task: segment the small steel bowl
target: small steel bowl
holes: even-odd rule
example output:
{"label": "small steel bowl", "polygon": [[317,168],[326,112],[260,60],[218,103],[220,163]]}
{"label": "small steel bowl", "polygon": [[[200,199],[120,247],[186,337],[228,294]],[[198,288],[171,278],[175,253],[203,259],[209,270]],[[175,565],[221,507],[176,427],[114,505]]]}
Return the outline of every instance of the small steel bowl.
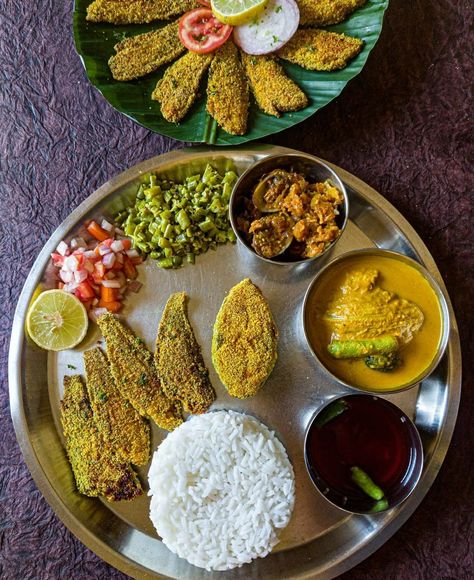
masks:
{"label": "small steel bowl", "polygon": [[[302,325],[307,344],[312,354],[327,374],[336,381],[346,387],[359,391],[383,395],[403,391],[414,387],[430,375],[440,362],[449,341],[450,325],[450,319],[449,312],[445,297],[440,287],[427,270],[421,264],[405,255],[392,251],[375,248],[366,248],[347,252],[330,261],[318,272],[309,285],[304,298],[302,310]],[[321,358],[312,343],[309,334],[309,303],[313,293],[317,291],[318,284],[327,273],[331,269],[345,260],[349,261],[354,256],[371,256],[386,257],[402,261],[421,273],[432,289],[438,301],[441,319],[441,332],[437,350],[430,364],[411,381],[390,389],[377,389],[348,383],[329,368]]]}
{"label": "small steel bowl", "polygon": [[[325,499],[338,508],[350,513],[373,515],[385,512],[397,506],[409,497],[414,490],[420,479],[423,470],[424,458],[423,445],[418,431],[415,425],[405,413],[396,405],[382,398],[366,394],[349,394],[344,396],[333,398],[315,412],[307,425],[304,442],[304,455],[307,471],[313,484]],[[318,417],[332,404],[343,399],[348,400],[355,397],[371,399],[375,403],[389,409],[399,418],[409,449],[408,465],[404,474],[399,483],[390,489],[383,489],[386,495],[387,505],[382,508],[374,508],[376,501],[362,492],[353,495],[330,487],[326,482],[311,457],[310,447],[313,430],[319,428],[316,424]]]}
{"label": "small steel bowl", "polygon": [[[346,226],[349,213],[349,203],[347,193],[343,182],[333,170],[316,157],[304,154],[285,154],[266,157],[250,166],[240,177],[235,185],[230,198],[229,207],[229,215],[232,228],[238,240],[251,254],[268,263],[282,265],[293,265],[309,263],[327,256],[341,237]],[[341,231],[340,235],[320,254],[311,258],[294,259],[285,252],[280,256],[270,259],[258,255],[239,230],[237,226],[237,219],[240,207],[240,201],[242,197],[250,197],[256,185],[263,176],[276,169],[281,169],[302,173],[310,183],[322,182],[329,179],[342,193],[344,200],[337,217],[336,222]]]}

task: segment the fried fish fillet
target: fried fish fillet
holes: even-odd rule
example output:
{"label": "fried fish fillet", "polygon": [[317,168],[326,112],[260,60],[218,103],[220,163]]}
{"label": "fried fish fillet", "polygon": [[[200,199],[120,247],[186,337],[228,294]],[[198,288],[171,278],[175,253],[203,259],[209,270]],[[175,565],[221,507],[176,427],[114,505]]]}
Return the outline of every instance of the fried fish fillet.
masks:
{"label": "fried fish fillet", "polygon": [[156,70],[161,66],[170,62],[179,56],[185,49],[184,45],[180,42],[178,34],[178,22],[173,22],[155,31],[142,34],[126,40],[116,46],[117,53],[109,59],[109,65],[113,78],[120,81],[127,81],[142,77]]}
{"label": "fried fish fillet", "polygon": [[142,488],[136,474],[127,462],[123,462],[114,455],[113,451],[103,438],[94,420],[94,416],[86,389],[79,375],[64,377],[64,395],[61,404],[61,421],[65,438],[67,452],[73,471],[78,491],[83,494],[93,497],[104,495],[108,501],[129,500],[142,494]]}
{"label": "fried fish fillet", "polygon": [[177,123],[186,115],[196,98],[198,93],[200,81],[211,63],[213,56],[212,54],[199,54],[191,52],[187,53],[166,70],[162,79],[158,82],[156,87],[152,94],[152,99],[161,102],[161,112],[163,116],[167,121]]}
{"label": "fried fish fillet", "polygon": [[267,114],[279,117],[281,112],[296,111],[306,107],[308,103],[308,99],[304,93],[286,74],[275,58],[271,56],[254,56],[241,52],[242,62],[243,66],[259,108]]}
{"label": "fried fish fillet", "polygon": [[187,316],[187,296],[185,292],[171,294],[165,307],[160,323],[156,342],[155,361],[164,390],[170,398],[179,399],[187,412],[197,414],[206,412],[215,399],[215,392],[210,382],[208,372],[202,356],[200,347],[197,342]]}
{"label": "fried fish fillet", "polygon": [[300,13],[300,25],[323,26],[334,24],[344,21],[351,13],[365,4],[367,0],[297,0]]}
{"label": "fried fish fillet", "polygon": [[295,34],[277,53],[279,57],[309,70],[330,71],[345,68],[351,59],[358,55],[362,49],[364,43],[359,39],[341,34],[315,29],[299,29]]}
{"label": "fried fish fillet", "polygon": [[246,398],[255,395],[267,379],[272,371],[277,359],[277,348],[278,332],[268,304],[260,290],[247,278],[232,288],[221,306],[214,326],[212,344],[212,358],[214,366],[221,380],[226,387],[230,395],[240,398]]}
{"label": "fried fish fillet", "polygon": [[120,392],[142,416],[152,418],[158,426],[164,429],[172,430],[183,422],[180,403],[169,399],[163,391],[154,363],[153,356],[145,347],[142,340],[137,337],[114,316],[108,312],[98,319],[98,325],[106,340],[106,348],[112,374]]}
{"label": "fried fish fillet", "polygon": [[88,6],[86,20],[96,22],[105,22],[115,24],[142,24],[151,22],[155,20],[165,20],[182,14],[200,5],[194,0],[96,0]]}
{"label": "fried fish fillet", "polygon": [[247,124],[249,100],[248,84],[241,64],[238,57],[238,51],[233,41],[227,41],[222,47],[217,50],[210,66],[207,90],[207,111],[227,133],[235,135],[244,135],[247,130]]}
{"label": "fried fish fillet", "polygon": [[86,385],[96,424],[101,434],[117,455],[125,461],[138,465],[143,465],[148,462],[150,455],[150,434],[149,425],[120,393],[112,376],[107,358],[98,347],[84,352],[84,360],[86,375]]}

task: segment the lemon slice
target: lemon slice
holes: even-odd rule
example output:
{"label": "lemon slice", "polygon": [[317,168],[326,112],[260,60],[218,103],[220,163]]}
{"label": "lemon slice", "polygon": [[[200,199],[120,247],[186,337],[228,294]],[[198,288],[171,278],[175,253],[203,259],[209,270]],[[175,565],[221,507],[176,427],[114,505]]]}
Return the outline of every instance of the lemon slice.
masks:
{"label": "lemon slice", "polygon": [[84,339],[88,328],[88,319],[87,312],[83,304],[74,296],[62,290],[50,290],[41,293],[32,304],[28,312],[26,322],[29,337],[39,346],[47,350],[58,351],[74,347]]}
{"label": "lemon slice", "polygon": [[239,26],[249,22],[262,11],[269,0],[211,0],[211,7],[213,12],[218,20],[226,24],[233,26]]}

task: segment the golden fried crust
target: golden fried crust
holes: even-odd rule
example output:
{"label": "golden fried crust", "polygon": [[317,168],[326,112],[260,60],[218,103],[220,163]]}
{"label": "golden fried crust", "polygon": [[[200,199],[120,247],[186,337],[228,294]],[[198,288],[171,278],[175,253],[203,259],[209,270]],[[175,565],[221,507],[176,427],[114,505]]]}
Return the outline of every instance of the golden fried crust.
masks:
{"label": "golden fried crust", "polygon": [[246,133],[249,101],[248,86],[243,69],[239,60],[237,48],[232,41],[228,41],[220,48],[216,52],[210,67],[207,91],[207,111],[227,133],[235,135],[242,135]]}
{"label": "golden fried crust", "polygon": [[185,49],[179,39],[177,21],[155,31],[136,36],[131,39],[127,39],[116,46],[117,54],[109,58],[109,65],[113,78],[120,81],[127,81],[141,77],[153,72],[163,65],[170,62],[179,56]]}
{"label": "golden fried crust", "polygon": [[142,340],[137,337],[116,318],[110,314],[105,314],[98,319],[98,324],[106,340],[107,355],[110,363],[111,371],[120,392],[142,416],[152,418],[158,426],[164,429],[172,430],[183,422],[180,403],[169,399],[164,392],[157,374],[152,354],[145,347]]}
{"label": "golden fried crust", "polygon": [[94,497],[104,495],[108,501],[129,500],[142,494],[142,488],[137,476],[129,464],[116,457],[112,449],[103,438],[95,422],[93,412],[86,388],[83,383],[80,376],[64,376],[64,395],[61,404],[61,421],[65,438],[67,452],[73,471],[78,491],[86,495]]}
{"label": "golden fried crust", "polygon": [[200,82],[202,77],[208,68],[213,58],[213,54],[200,54],[188,52],[165,71],[163,78],[159,81],[152,95],[152,99],[161,102],[161,112],[163,116],[167,121],[177,123],[186,115],[195,100],[197,96]]}
{"label": "golden fried crust", "polygon": [[334,24],[344,21],[351,13],[365,4],[367,0],[296,0],[300,11],[300,25],[323,26]]}
{"label": "golden fried crust", "polygon": [[86,19],[95,22],[105,22],[115,24],[142,24],[151,22],[157,20],[165,20],[182,14],[200,5],[194,0],[96,0],[88,6]]}
{"label": "golden fried crust", "polygon": [[241,52],[242,63],[253,93],[260,109],[266,113],[280,118],[280,112],[295,111],[299,110],[307,106],[308,100],[303,91],[290,79],[286,75],[283,69],[273,56],[252,56]]}
{"label": "golden fried crust", "polygon": [[358,39],[341,34],[315,29],[300,29],[295,34],[286,45],[285,45],[277,52],[278,56],[282,58],[309,70],[330,71],[345,68],[350,60],[360,53],[364,42]]}
{"label": "golden fried crust", "polygon": [[215,393],[209,379],[208,372],[203,359],[199,345],[196,340],[187,316],[187,295],[182,292],[171,295],[165,307],[158,331],[155,353],[155,361],[164,390],[169,397],[179,399],[187,412],[197,414],[206,412],[215,399]]}
{"label": "golden fried crust", "polygon": [[143,465],[148,462],[150,454],[150,436],[149,427],[147,423],[120,393],[116,386],[110,370],[107,358],[99,348],[95,348],[84,353],[84,359],[87,389],[97,427],[103,437],[116,453],[120,457],[125,461],[138,465]]}
{"label": "golden fried crust", "polygon": [[212,343],[212,360],[219,377],[231,395],[240,398],[245,398],[255,395],[267,379],[274,367],[277,357],[277,346],[278,332],[268,305],[261,291],[247,278],[232,288],[224,301],[218,314],[214,327]]}

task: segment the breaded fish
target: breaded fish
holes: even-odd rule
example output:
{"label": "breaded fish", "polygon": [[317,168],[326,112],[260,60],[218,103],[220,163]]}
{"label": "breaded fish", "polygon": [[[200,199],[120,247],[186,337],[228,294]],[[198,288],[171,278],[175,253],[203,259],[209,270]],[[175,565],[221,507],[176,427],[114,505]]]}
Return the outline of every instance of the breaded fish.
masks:
{"label": "breaded fish", "polygon": [[194,0],[96,0],[88,6],[86,19],[95,22],[105,22],[115,24],[142,24],[151,22],[157,20],[163,20],[180,15],[200,5]]}
{"label": "breaded fish", "polygon": [[121,461],[115,457],[111,448],[103,439],[96,424],[87,391],[79,375],[64,377],[64,395],[61,404],[61,421],[65,438],[67,452],[73,471],[78,491],[83,494],[93,497],[104,495],[108,501],[129,500],[142,494],[142,488],[137,476],[128,463]]}
{"label": "breaded fish", "polygon": [[238,57],[238,51],[233,41],[228,41],[216,51],[210,67],[207,91],[207,111],[227,133],[235,135],[244,135],[247,130],[247,124],[249,100],[248,84],[241,64]]}
{"label": "breaded fish", "polygon": [[243,66],[259,108],[267,114],[279,117],[281,112],[296,111],[306,107],[308,103],[308,99],[304,93],[286,74],[275,58],[271,56],[253,56],[241,52],[242,62]]}
{"label": "breaded fish", "polygon": [[300,29],[295,34],[276,54],[282,58],[309,70],[328,71],[345,68],[350,60],[360,53],[364,42],[356,38],[336,33],[315,29]]}
{"label": "breaded fish", "polygon": [[214,326],[212,344],[212,358],[214,366],[221,380],[226,387],[230,395],[240,398],[245,398],[255,395],[270,375],[277,359],[277,348],[278,332],[268,304],[260,290],[247,278],[232,288],[221,306]]}
{"label": "breaded fish", "polygon": [[96,424],[102,436],[122,460],[138,465],[143,465],[148,462],[150,455],[150,434],[149,425],[120,393],[112,376],[107,358],[98,347],[84,352],[84,360],[86,376],[86,385]]}
{"label": "breaded fish", "polygon": [[114,316],[108,312],[98,319],[98,325],[106,340],[106,348],[112,374],[120,392],[142,416],[152,418],[158,426],[164,429],[172,430],[183,422],[180,403],[169,399],[163,391],[154,363],[153,356],[145,347],[142,340],[137,337]]}
{"label": "breaded fish", "polygon": [[300,25],[323,26],[334,24],[344,21],[351,13],[365,4],[367,0],[297,0],[300,13]]}
{"label": "breaded fish", "polygon": [[167,121],[177,123],[186,115],[196,98],[198,93],[200,81],[211,63],[213,56],[212,54],[200,54],[188,52],[166,70],[162,79],[158,82],[156,87],[152,94],[152,99],[161,102],[161,112],[163,116]]}
{"label": "breaded fish", "polygon": [[160,323],[156,342],[155,361],[164,390],[170,398],[179,399],[187,412],[197,414],[206,412],[215,399],[215,392],[210,382],[208,372],[202,356],[200,347],[196,340],[187,316],[187,295],[183,292],[171,294],[165,307]]}
{"label": "breaded fish", "polygon": [[155,71],[161,66],[170,62],[179,56],[185,49],[184,45],[180,42],[178,34],[178,22],[173,22],[158,30],[133,37],[118,44],[118,52],[109,59],[109,65],[113,78],[120,81],[127,81],[141,77]]}

